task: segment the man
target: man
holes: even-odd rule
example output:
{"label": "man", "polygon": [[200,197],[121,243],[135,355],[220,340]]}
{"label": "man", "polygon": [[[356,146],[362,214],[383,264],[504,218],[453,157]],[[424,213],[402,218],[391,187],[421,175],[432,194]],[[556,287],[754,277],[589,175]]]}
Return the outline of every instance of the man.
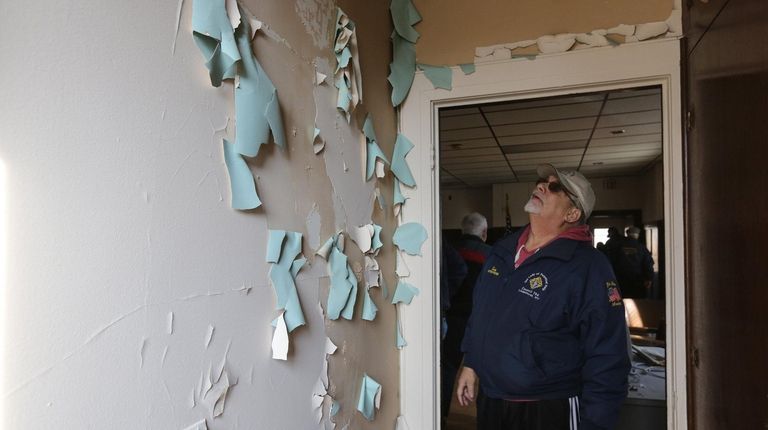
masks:
{"label": "man", "polygon": [[448,416],[455,379],[463,357],[461,350],[461,345],[466,327],[472,308],[472,298],[474,285],[480,272],[491,249],[486,243],[488,226],[487,219],[479,213],[474,212],[465,216],[462,221],[462,235],[456,244],[456,249],[467,269],[466,276],[457,291],[451,296],[450,305],[446,311],[447,333],[443,342],[443,353],[441,377],[441,410],[443,419]]}
{"label": "man", "polygon": [[623,235],[620,234],[618,228],[614,226],[608,227],[608,239],[605,244],[604,252],[608,257],[610,262],[613,264],[614,259],[625,239]]}
{"label": "man", "polygon": [[486,261],[476,285],[472,312],[463,343],[464,365],[458,380],[457,395],[460,403],[465,406],[476,399],[478,378],[481,387],[478,403],[478,430],[534,429],[610,429],[614,426],[627,391],[627,376],[630,368],[627,333],[622,300],[609,263],[602,253],[591,246],[591,235],[585,222],[594,207],[595,195],[589,183],[579,172],[559,171],[549,164],[537,168],[540,178],[525,208],[531,222],[524,229],[499,241]]}
{"label": "man", "polygon": [[627,230],[628,236],[621,241],[612,254],[611,262],[618,281],[620,289],[624,298],[636,298],[643,299],[648,297],[652,283],[653,277],[653,260],[646,246],[639,241],[640,228],[633,226]]}

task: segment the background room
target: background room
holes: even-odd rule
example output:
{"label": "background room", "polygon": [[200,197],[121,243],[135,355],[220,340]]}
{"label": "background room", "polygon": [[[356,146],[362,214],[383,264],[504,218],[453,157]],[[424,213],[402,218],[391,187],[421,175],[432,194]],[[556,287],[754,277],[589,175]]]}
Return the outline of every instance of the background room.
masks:
{"label": "background room", "polygon": [[[548,162],[560,169],[578,170],[590,180],[598,200],[588,223],[594,236],[593,246],[603,245],[609,241],[609,229],[626,238],[629,227],[639,228],[639,242],[645,245],[653,258],[652,279],[646,293],[624,298],[632,334],[634,355],[629,397],[622,412],[620,428],[666,428],[666,410],[664,354],[665,323],[664,252],[664,218],[662,92],[660,87],[655,86],[444,108],[439,110],[440,187],[442,239],[453,244],[460,239],[463,216],[476,211],[488,218],[488,244],[528,224],[527,214],[522,209],[537,179],[536,166]],[[460,408],[454,400],[445,428],[452,429],[474,428],[473,408]],[[611,241],[620,254],[622,236]],[[608,256],[617,265],[616,256]]]}

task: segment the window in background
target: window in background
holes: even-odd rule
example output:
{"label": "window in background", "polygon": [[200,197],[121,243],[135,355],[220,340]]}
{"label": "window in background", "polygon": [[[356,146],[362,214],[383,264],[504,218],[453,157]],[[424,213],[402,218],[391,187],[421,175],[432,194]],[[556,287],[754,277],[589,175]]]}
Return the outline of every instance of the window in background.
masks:
{"label": "window in background", "polygon": [[598,243],[602,242],[604,244],[607,242],[608,238],[608,228],[595,228],[593,234],[593,246],[596,247]]}
{"label": "window in background", "polygon": [[645,238],[646,246],[650,252],[653,259],[653,268],[654,272],[658,273],[659,269],[658,263],[659,261],[658,238],[658,227],[652,226],[645,226]]}

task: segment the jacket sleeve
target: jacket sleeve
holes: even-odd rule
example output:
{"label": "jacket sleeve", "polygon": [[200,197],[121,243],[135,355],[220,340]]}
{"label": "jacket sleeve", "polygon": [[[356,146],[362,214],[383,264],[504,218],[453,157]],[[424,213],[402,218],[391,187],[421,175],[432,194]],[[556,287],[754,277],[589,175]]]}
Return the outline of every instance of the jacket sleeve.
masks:
{"label": "jacket sleeve", "polygon": [[473,330],[475,315],[479,313],[474,311],[478,303],[477,299],[479,279],[483,278],[481,274],[476,282],[473,292],[474,299],[473,302],[473,308],[467,323],[466,326],[464,336],[461,343],[461,350],[464,354],[463,361],[463,366],[476,369],[476,365],[473,360],[473,355],[471,351]]}
{"label": "jacket sleeve", "polygon": [[481,312],[476,311],[482,302],[482,297],[485,292],[482,286],[484,275],[490,266],[492,258],[488,258],[482,267],[475,283],[473,290],[473,300],[472,311],[468,320],[461,346],[461,350],[464,354],[463,365],[470,368],[477,370],[474,354],[472,353],[473,339],[474,334],[473,330],[477,325],[474,320],[480,317]]}
{"label": "jacket sleeve", "polygon": [[580,430],[609,429],[614,427],[627,392],[628,383],[627,378],[631,365],[628,347],[629,343],[624,308],[612,270],[606,259],[601,256],[592,263],[585,288],[583,307],[580,313],[581,341],[585,361],[582,370],[582,392],[580,402]]}

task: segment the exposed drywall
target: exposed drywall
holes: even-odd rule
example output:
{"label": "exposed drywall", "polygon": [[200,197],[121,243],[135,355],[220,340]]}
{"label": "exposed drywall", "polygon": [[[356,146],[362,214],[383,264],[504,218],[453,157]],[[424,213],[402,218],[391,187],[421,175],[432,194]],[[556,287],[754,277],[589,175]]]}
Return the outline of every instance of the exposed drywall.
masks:
{"label": "exposed drywall", "polygon": [[421,35],[416,47],[418,60],[422,63],[451,65],[474,62],[475,48],[534,39],[541,36],[568,33],[584,33],[599,29],[607,29],[623,24],[636,24],[666,21],[670,16],[675,0],[650,0],[646,1],[624,0],[587,0],[576,2],[565,0],[519,0],[512,2],[507,1],[487,0],[469,2],[461,0],[414,0],[416,7],[425,19],[416,27]]}
{"label": "exposed drywall", "polygon": [[[231,82],[214,89],[191,36],[192,1],[160,2],[139,1],[74,4],[50,1],[0,5],[0,48],[4,52],[0,136],[0,160],[5,168],[5,193],[7,287],[4,293],[4,428],[45,429],[55,428],[180,429],[206,418],[208,428],[315,428],[310,400],[325,357],[326,334],[340,347],[330,360],[330,392],[342,405],[337,422],[364,429],[390,427],[398,413],[398,355],[394,345],[395,309],[377,293],[373,298],[380,310],[374,322],[360,320],[360,298],[353,321],[326,322],[318,309],[329,288],[324,260],[313,257],[313,247],[339,230],[374,221],[384,226],[385,249],[378,258],[391,292],[394,285],[394,253],[389,239],[395,229],[391,211],[377,212],[372,204],[375,181],[363,182],[361,118],[371,111],[382,150],[392,152],[395,128],[386,79],[391,25],[385,19],[389,2],[343,2],[339,4],[356,23],[365,90],[363,99],[350,124],[335,110],[335,88],[313,85],[316,67],[330,73],[335,66],[329,40],[332,23],[314,25],[313,19],[337,16],[332,1],[270,2],[250,0],[241,4],[268,26],[254,41],[254,52],[278,90],[287,139],[286,151],[267,144],[251,164],[263,206],[253,211],[232,211],[221,139],[236,134]],[[277,315],[265,257],[268,227],[304,233],[303,252],[311,261],[298,275],[297,286],[307,325],[292,332],[288,362],[271,359],[272,320]],[[363,372],[383,383],[383,394],[376,420],[370,423],[354,410]],[[211,419],[211,399],[200,398],[201,377],[224,370],[232,381],[221,416]],[[310,137],[315,120],[326,143],[325,151],[315,156]],[[346,241],[350,260],[363,263],[354,243]]]}

